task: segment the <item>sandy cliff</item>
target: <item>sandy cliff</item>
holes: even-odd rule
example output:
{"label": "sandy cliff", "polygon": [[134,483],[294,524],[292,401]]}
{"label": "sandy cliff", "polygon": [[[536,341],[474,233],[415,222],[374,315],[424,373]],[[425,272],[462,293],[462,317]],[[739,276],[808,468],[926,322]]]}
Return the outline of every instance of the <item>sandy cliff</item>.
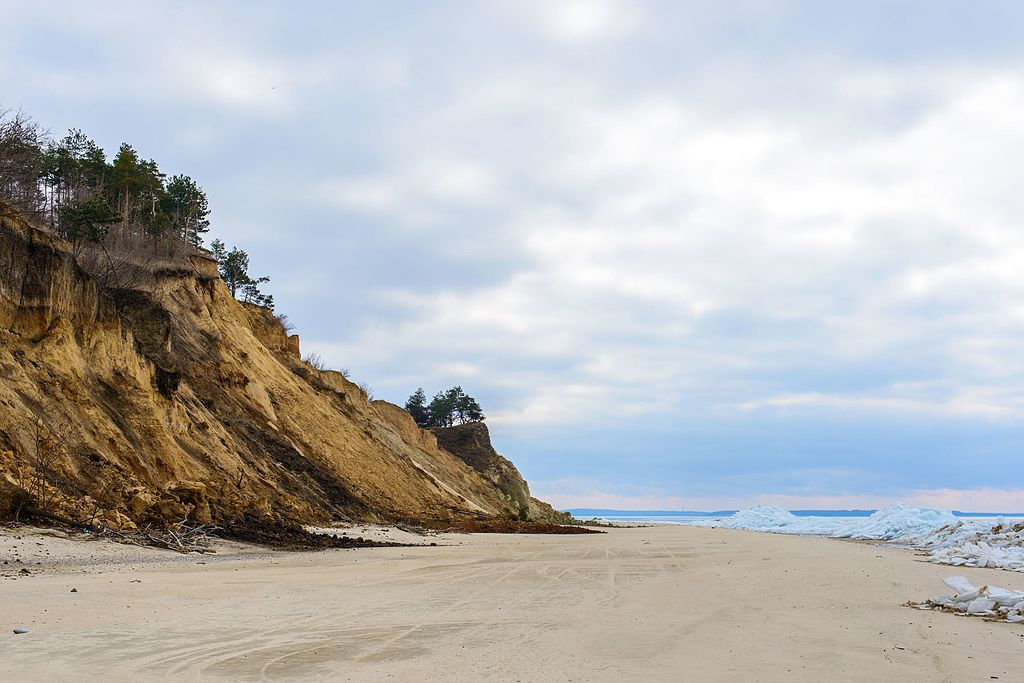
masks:
{"label": "sandy cliff", "polygon": [[431,431],[442,448],[458,457],[482,475],[500,491],[507,503],[515,509],[519,518],[558,523],[567,523],[572,521],[571,515],[557,511],[548,504],[531,496],[528,485],[511,461],[497,453],[492,444],[487,426],[480,421],[444,428],[435,428]]}
{"label": "sandy cliff", "polygon": [[53,511],[78,519],[93,518],[120,527],[147,522],[231,520],[243,515],[321,523],[340,518],[372,520],[441,519],[464,515],[519,516],[524,499],[504,485],[519,473],[496,480],[439,447],[435,436],[418,428],[404,411],[388,403],[368,401],[362,391],[339,373],[317,371],[300,361],[298,343],[270,312],[234,301],[218,276],[215,263],[199,250],[173,263],[150,265],[130,288],[105,289],[78,267],[65,242],[31,225],[0,204],[0,484],[9,491],[16,484],[32,490],[38,468],[47,466],[45,494],[54,498]]}

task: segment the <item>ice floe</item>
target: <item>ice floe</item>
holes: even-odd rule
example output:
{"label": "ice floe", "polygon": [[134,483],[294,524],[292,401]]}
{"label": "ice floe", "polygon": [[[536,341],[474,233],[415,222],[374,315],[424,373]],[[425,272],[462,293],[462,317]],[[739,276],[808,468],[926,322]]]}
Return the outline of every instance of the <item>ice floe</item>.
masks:
{"label": "ice floe", "polygon": [[873,540],[894,540],[927,533],[940,526],[956,522],[957,518],[951,512],[937,509],[908,506],[901,503],[895,503],[879,510],[863,520],[855,520],[846,528],[830,535],[834,537]]}
{"label": "ice floe", "polygon": [[758,506],[739,511],[727,517],[709,520],[700,520],[689,523],[695,526],[719,527],[776,533],[814,535],[824,535],[832,533],[840,528],[837,520],[825,517],[799,517],[784,509],[767,506]]}
{"label": "ice floe", "polygon": [[864,518],[800,517],[780,508],[761,506],[739,511],[728,517],[718,519],[694,521],[692,525],[730,528],[779,533],[810,535],[824,535],[839,538],[882,540],[892,540],[925,533],[958,520],[949,511],[909,506],[896,502]]}
{"label": "ice floe", "polygon": [[943,581],[955,593],[931,598],[922,602],[910,602],[910,606],[924,610],[935,609],[949,611],[966,616],[978,616],[1015,623],[1024,622],[1024,593],[995,586],[974,587],[966,578],[957,576],[948,578]]}
{"label": "ice floe", "polygon": [[828,536],[838,538],[885,541],[927,551],[932,562],[957,566],[986,567],[1024,572],[1024,522],[1009,523],[1002,519],[961,519],[944,510],[911,506],[895,503],[863,518],[801,517],[780,508],[761,506],[739,511],[728,517],[690,522],[692,525],[741,529],[773,533]]}
{"label": "ice floe", "polygon": [[1001,519],[989,520],[956,520],[912,539],[907,539],[909,545],[927,551],[932,562],[957,566],[986,567],[1024,572],[1024,522],[1009,523]]}

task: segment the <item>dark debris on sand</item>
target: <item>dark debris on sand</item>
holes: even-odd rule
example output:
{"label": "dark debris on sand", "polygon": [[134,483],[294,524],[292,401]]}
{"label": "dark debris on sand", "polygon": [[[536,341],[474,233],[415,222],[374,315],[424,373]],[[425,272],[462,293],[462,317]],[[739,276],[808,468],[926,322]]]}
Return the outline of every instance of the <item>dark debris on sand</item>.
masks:
{"label": "dark debris on sand", "polygon": [[227,539],[257,544],[281,550],[314,550],[334,548],[399,547],[406,547],[410,544],[376,541],[359,537],[354,538],[338,535],[326,535],[310,533],[301,525],[296,522],[282,521],[267,521],[250,516],[244,516],[223,524],[216,534]]}

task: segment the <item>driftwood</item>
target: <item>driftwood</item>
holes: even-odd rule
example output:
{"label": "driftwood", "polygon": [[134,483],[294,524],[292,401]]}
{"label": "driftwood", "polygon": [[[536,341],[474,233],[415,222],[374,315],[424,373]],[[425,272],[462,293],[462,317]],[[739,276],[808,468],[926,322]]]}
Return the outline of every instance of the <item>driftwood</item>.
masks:
{"label": "driftwood", "polygon": [[172,528],[162,529],[148,527],[127,531],[122,531],[106,528],[94,530],[94,537],[112,540],[116,542],[144,547],[156,547],[168,549],[185,554],[192,553],[211,554],[217,552],[212,546],[212,533],[220,529],[219,527],[208,525],[188,526],[184,524],[179,524]]}
{"label": "driftwood", "polygon": [[29,507],[24,510],[25,516],[59,524],[76,531],[88,534],[91,540],[106,539],[125,544],[143,547],[156,547],[168,549],[184,554],[191,553],[211,554],[216,552],[212,546],[212,535],[222,528],[211,525],[189,526],[184,521],[166,529],[157,528],[149,526],[133,530],[121,531],[98,525],[76,521],[36,507]]}

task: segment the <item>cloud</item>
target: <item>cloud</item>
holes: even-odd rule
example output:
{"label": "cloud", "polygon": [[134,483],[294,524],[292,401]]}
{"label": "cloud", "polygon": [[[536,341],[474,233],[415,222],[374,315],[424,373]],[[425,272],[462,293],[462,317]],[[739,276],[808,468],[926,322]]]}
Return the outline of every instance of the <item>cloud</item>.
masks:
{"label": "cloud", "polygon": [[[1024,206],[1010,184],[974,181],[1016,173],[1014,154],[1003,142],[1024,134],[1024,127],[1010,117],[987,118],[983,112],[1024,106],[1024,79],[1006,72],[952,70],[950,79],[920,82],[917,69],[862,72],[848,66],[848,75],[818,86],[819,109],[803,118],[763,112],[711,116],[687,97],[646,96],[618,102],[611,91],[578,90],[571,108],[560,107],[556,84],[546,78],[529,82],[533,96],[524,96],[524,71],[506,79],[514,98],[483,96],[474,85],[398,147],[389,177],[341,184],[321,196],[348,208],[377,211],[424,230],[452,233],[453,213],[469,204],[489,207],[501,215],[473,216],[477,236],[505,235],[524,250],[519,269],[488,288],[395,293],[410,303],[399,327],[374,327],[340,349],[355,365],[380,366],[393,354],[418,353],[445,363],[473,350],[475,364],[496,385],[516,383],[511,403],[493,412],[500,421],[591,423],[599,403],[613,401],[624,414],[775,406],[837,411],[911,410],[933,416],[1016,416],[1015,392],[999,385],[998,373],[1020,374],[1019,306],[1010,292],[1022,289],[1013,276],[1024,250],[1013,219]],[[826,381],[812,390],[786,390],[804,367],[880,362],[902,355],[932,358],[924,376],[939,393],[923,396],[908,389],[923,378],[890,372],[888,380],[852,396],[831,390]],[[900,127],[862,122],[860,129],[842,130],[847,120],[829,120],[865,82],[884,93],[927,91],[928,108]],[[473,165],[461,166],[458,140],[450,150],[456,172],[442,161],[445,132],[464,125],[502,140],[491,122],[511,108],[544,140],[566,131],[556,143],[538,148],[522,137],[517,154],[476,144]],[[563,368],[509,381],[501,369],[561,357]],[[978,327],[999,319],[1002,332],[977,338]],[[764,376],[770,367],[788,367],[793,378]],[[501,165],[501,176],[465,170]],[[807,330],[813,337],[794,336],[789,330]],[[718,320],[733,320],[733,332]]]}
{"label": "cloud", "polygon": [[541,0],[528,0],[514,5],[512,10],[543,36],[557,43],[576,46],[590,44],[624,37],[633,33],[639,29],[644,19],[640,3],[621,0],[564,0],[560,2],[545,2]]}
{"label": "cloud", "polygon": [[931,415],[945,415],[958,418],[1018,419],[1024,415],[1024,397],[1019,390],[997,387],[947,387],[945,391],[954,391],[953,395],[944,397],[933,388],[927,398],[873,396],[832,395],[815,392],[808,392],[779,395],[740,403],[737,408],[751,411],[769,409],[796,410],[821,410],[920,414]]}
{"label": "cloud", "polygon": [[[246,249],[311,349],[373,384],[381,395],[400,402],[418,385],[433,391],[459,382],[481,400],[498,434],[521,449],[508,455],[545,481],[600,467],[607,495],[669,498],[676,493],[640,490],[653,478],[695,494],[854,495],[843,484],[855,480],[860,489],[1006,485],[998,471],[1014,465],[1024,372],[1024,248],[1019,150],[1024,146],[1024,76],[1008,66],[1020,60],[1019,9],[976,18],[949,2],[926,17],[927,27],[895,25],[877,8],[863,4],[825,11],[814,2],[718,3],[571,1],[471,6],[435,2],[408,10],[398,22],[384,5],[315,4],[307,12],[230,2],[207,5],[112,3],[90,8],[36,3],[4,7],[8,38],[0,47],[0,86],[6,106],[24,106],[48,126],[80,125],[111,149],[126,138],[171,171],[193,174],[211,194],[217,235]],[[983,457],[994,467],[966,483],[953,476],[964,457]]]}
{"label": "cloud", "polygon": [[676,510],[711,511],[748,508],[758,505],[772,506],[790,510],[867,509],[879,509],[896,502],[917,506],[949,510],[1016,513],[1024,510],[1024,489],[992,488],[962,489],[910,489],[895,497],[864,495],[799,495],[771,493],[688,497],[655,492],[624,494],[618,484],[599,484],[582,480],[569,479],[560,481],[540,481],[531,483],[531,492],[560,509],[590,508],[628,510]]}
{"label": "cloud", "polygon": [[440,156],[419,160],[415,166],[393,175],[343,177],[321,181],[310,195],[316,201],[324,201],[338,208],[371,213],[380,213],[404,223],[429,220],[438,210],[481,205],[498,201],[495,179],[487,167],[468,160]]}

